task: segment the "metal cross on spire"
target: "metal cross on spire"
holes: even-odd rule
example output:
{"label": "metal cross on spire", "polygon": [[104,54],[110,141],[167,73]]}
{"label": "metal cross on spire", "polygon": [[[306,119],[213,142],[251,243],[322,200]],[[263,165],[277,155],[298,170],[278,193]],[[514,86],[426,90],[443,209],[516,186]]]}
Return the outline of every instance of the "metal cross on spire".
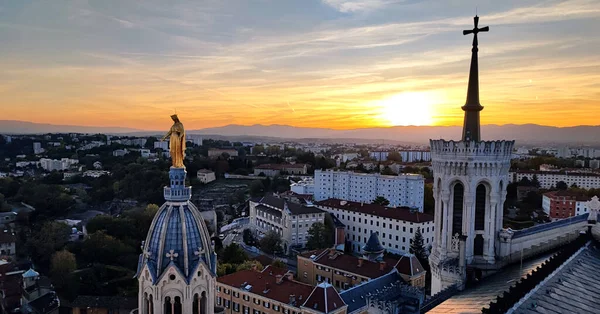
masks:
{"label": "metal cross on spire", "polygon": [[483,108],[479,102],[478,62],[478,39],[477,34],[480,32],[489,32],[489,27],[488,26],[480,28],[478,26],[479,16],[474,16],[474,28],[471,30],[464,30],[462,35],[474,34],[473,42],[472,55],[470,69],[466,104],[462,108],[465,112],[462,141],[480,141],[480,124],[479,113]]}

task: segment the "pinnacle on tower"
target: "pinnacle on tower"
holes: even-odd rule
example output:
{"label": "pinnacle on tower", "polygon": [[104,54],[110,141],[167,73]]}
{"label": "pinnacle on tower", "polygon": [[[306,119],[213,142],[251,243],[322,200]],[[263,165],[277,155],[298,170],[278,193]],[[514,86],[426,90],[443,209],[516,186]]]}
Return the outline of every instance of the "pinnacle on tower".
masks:
{"label": "pinnacle on tower", "polygon": [[478,24],[479,16],[474,16],[474,28],[471,30],[464,30],[462,35],[474,34],[473,43],[471,62],[470,67],[468,87],[466,103],[462,108],[465,112],[462,139],[464,141],[481,141],[480,126],[480,117],[479,113],[483,108],[479,102],[479,91],[478,68],[478,41],[477,34],[480,32],[489,32],[489,27],[478,28]]}

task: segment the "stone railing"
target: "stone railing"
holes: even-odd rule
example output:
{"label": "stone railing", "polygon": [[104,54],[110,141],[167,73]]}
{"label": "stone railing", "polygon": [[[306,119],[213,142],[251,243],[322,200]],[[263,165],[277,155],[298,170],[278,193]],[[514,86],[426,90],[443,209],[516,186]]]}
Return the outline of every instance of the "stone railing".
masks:
{"label": "stone railing", "polygon": [[165,200],[170,201],[187,201],[191,198],[192,192],[192,188],[190,187],[185,187],[181,188],[173,189],[170,187],[164,187],[164,196]]}
{"label": "stone railing", "polygon": [[444,155],[447,156],[463,156],[467,155],[474,156],[491,156],[500,157],[498,156],[510,157],[513,151],[514,141],[478,141],[480,142],[472,141],[468,142],[460,141],[430,140],[430,144],[432,157],[437,155],[440,156]]}

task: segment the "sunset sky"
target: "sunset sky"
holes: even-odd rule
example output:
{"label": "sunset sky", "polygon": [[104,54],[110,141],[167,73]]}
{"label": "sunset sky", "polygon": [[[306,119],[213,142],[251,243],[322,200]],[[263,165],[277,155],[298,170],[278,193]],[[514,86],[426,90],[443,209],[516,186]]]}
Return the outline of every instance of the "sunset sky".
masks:
{"label": "sunset sky", "polygon": [[189,130],[231,124],[274,124],[341,129],[397,125],[458,125],[462,123],[462,106],[465,101],[472,36],[462,36],[462,29],[471,29],[476,6],[480,17],[480,26],[490,25],[490,32],[479,36],[480,86],[483,124],[533,123],[553,126],[598,125],[600,102],[600,0],[478,0],[209,0],[205,1],[125,0],[79,1],[56,0],[3,0],[0,4],[0,119],[76,125],[129,127],[143,129],[163,129],[172,123],[168,116],[176,111]]}

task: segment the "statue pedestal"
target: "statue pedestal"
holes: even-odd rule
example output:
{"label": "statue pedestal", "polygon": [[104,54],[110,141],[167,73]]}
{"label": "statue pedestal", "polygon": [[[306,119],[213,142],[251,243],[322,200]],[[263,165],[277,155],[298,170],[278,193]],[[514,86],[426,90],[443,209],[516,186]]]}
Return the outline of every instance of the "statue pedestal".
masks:
{"label": "statue pedestal", "polygon": [[170,201],[180,201],[184,202],[190,200],[192,192],[191,187],[186,187],[185,182],[187,171],[182,167],[175,167],[171,166],[169,173],[170,185],[169,187],[164,187],[164,196],[165,200]]}

